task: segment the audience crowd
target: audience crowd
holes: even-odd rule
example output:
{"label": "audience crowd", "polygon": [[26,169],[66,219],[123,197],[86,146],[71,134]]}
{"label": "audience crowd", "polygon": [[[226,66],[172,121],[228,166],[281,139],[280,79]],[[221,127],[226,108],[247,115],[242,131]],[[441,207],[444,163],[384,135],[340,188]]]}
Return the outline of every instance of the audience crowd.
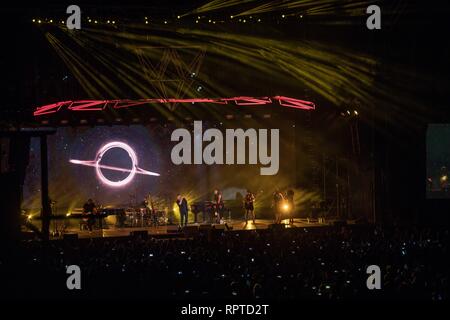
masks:
{"label": "audience crowd", "polygon": [[[279,300],[292,299],[335,300],[358,299],[410,299],[445,300],[449,298],[448,285],[449,267],[448,258],[448,231],[444,230],[356,227],[296,229],[277,230],[211,232],[185,239],[161,239],[133,237],[109,239],[91,239],[50,241],[47,245],[39,241],[24,242],[18,258],[20,265],[16,291],[28,298],[54,297],[172,299],[262,299]],[[68,291],[66,285],[68,265],[78,265],[81,270],[81,290]],[[381,272],[381,290],[368,290],[366,283],[368,276],[366,270],[369,265],[379,265]]]}

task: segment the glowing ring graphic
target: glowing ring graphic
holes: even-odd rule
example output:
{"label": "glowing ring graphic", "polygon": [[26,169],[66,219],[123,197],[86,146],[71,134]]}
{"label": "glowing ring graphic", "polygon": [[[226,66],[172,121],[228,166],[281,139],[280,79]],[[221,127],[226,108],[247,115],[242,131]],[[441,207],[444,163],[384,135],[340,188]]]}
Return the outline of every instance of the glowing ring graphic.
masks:
{"label": "glowing ring graphic", "polygon": [[[159,174],[157,173],[145,170],[138,167],[138,160],[135,151],[128,145],[122,142],[116,142],[111,142],[101,147],[97,153],[95,160],[91,161],[87,161],[71,159],[69,162],[74,164],[78,164],[82,165],[95,167],[96,173],[98,178],[105,184],[112,187],[121,187],[126,185],[132,181],[136,174],[150,175],[155,176],[159,176]],[[103,165],[100,163],[104,154],[108,151],[113,148],[117,148],[122,149],[127,152],[132,162],[132,169],[127,169],[118,167]],[[125,172],[129,172],[129,175],[125,179],[118,181],[112,181],[106,178],[103,174],[101,170],[102,168],[116,171]]]}
{"label": "glowing ring graphic", "polygon": [[[138,160],[136,154],[132,148],[126,144],[121,142],[112,142],[103,146],[98,152],[96,158],[96,163],[95,170],[96,168],[97,177],[105,184],[114,187],[120,187],[125,185],[132,181],[132,180],[136,174],[136,172],[138,165]],[[119,148],[125,150],[128,154],[131,159],[132,163],[132,167],[129,175],[124,179],[120,181],[112,181],[106,178],[101,171],[101,167],[100,162],[104,154],[109,150],[115,148]]]}

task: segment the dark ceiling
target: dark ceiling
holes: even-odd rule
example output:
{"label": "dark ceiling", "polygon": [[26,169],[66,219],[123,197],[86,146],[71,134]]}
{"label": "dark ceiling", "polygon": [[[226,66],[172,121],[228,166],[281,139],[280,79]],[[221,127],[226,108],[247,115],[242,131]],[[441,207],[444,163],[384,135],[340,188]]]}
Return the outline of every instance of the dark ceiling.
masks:
{"label": "dark ceiling", "polygon": [[[370,31],[365,26],[364,3],[351,14],[343,9],[347,1],[337,1],[335,10],[320,15],[306,14],[300,22],[297,18],[303,11],[288,9],[258,14],[251,19],[262,19],[261,23],[236,23],[229,16],[252,7],[251,3],[201,13],[201,24],[195,23],[197,13],[177,20],[177,15],[188,12],[206,3],[208,1],[191,1],[188,6],[185,1],[153,1],[145,5],[112,3],[108,5],[100,5],[79,3],[83,11],[83,20],[88,15],[100,20],[117,19],[118,23],[111,31],[111,41],[118,41],[114,32],[122,32],[137,36],[148,34],[155,35],[188,45],[204,42],[208,47],[204,60],[201,83],[203,90],[198,96],[239,95],[263,96],[281,94],[312,100],[317,103],[319,112],[339,111],[354,103],[374,113],[374,117],[395,120],[403,119],[405,126],[421,123],[418,119],[441,119],[449,99],[446,93],[448,87],[449,47],[444,35],[448,29],[447,8],[440,3],[401,1],[377,1],[384,13],[382,30]],[[2,8],[3,46],[1,62],[2,71],[8,76],[3,77],[2,120],[29,117],[36,106],[70,99],[103,98],[146,98],[133,92],[89,60],[88,54],[79,49],[56,26],[32,23],[33,18],[61,20],[65,17],[65,5],[41,5],[34,7],[20,8],[10,5]],[[68,65],[48,42],[47,32],[59,38],[67,48],[79,54],[96,73],[107,75],[119,89],[115,97],[107,90],[99,90],[98,97],[88,93]],[[232,53],[222,56],[220,51],[214,52],[215,41],[223,41],[245,50],[246,38],[259,40],[258,44],[249,43],[249,50],[260,51],[266,38],[268,42],[267,52],[262,52],[266,64],[281,64],[285,69],[278,73],[232,57]],[[367,79],[351,78],[352,71],[343,72],[340,80],[319,72],[314,79],[314,70],[307,70],[309,76],[301,79],[304,68],[295,64],[303,61],[312,68],[327,68],[333,72],[346,69],[354,59],[356,66],[369,75]],[[315,50],[309,55],[295,52],[283,62],[272,46],[310,46]],[[89,26],[89,30],[100,30],[112,27],[101,24]],[[330,60],[325,56],[316,62],[313,56],[316,52],[329,54]],[[143,15],[152,18],[150,27],[143,25]],[[205,23],[210,19],[224,22],[220,24]],[[206,36],[195,32],[205,32]],[[317,1],[318,8],[322,1]]]}

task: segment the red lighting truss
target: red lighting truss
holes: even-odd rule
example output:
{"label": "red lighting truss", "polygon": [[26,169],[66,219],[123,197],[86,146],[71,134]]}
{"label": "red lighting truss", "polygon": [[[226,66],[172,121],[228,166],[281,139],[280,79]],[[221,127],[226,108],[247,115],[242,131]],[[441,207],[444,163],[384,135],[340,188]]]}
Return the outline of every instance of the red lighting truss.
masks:
{"label": "red lighting truss", "polygon": [[90,100],[64,101],[38,107],[34,110],[34,117],[51,114],[65,110],[72,111],[102,111],[108,109],[121,109],[133,107],[142,107],[149,106],[153,104],[193,103],[203,103],[222,104],[240,106],[255,106],[266,105],[276,103],[281,106],[305,110],[314,110],[316,105],[312,102],[283,96],[265,97],[258,97],[238,96],[240,97],[222,98],[195,98],[177,99],[173,98],[165,99],[152,99],[130,100]]}

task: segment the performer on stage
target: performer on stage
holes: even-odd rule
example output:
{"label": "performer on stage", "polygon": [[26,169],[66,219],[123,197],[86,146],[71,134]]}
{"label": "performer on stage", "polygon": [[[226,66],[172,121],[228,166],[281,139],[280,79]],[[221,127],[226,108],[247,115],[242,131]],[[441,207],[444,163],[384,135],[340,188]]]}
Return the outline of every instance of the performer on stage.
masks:
{"label": "performer on stage", "polygon": [[224,204],[222,196],[222,194],[219,189],[215,189],[214,192],[214,201],[213,199],[215,215],[216,219],[216,223],[220,223],[222,217],[222,213],[224,208]]}
{"label": "performer on stage", "polygon": [[280,222],[281,224],[282,212],[283,208],[282,208],[284,201],[284,197],[282,193],[277,189],[274,193],[273,198],[272,208],[274,209],[275,213],[275,223],[279,224]]}
{"label": "performer on stage", "polygon": [[83,215],[84,215],[88,216],[87,220],[89,231],[92,231],[95,221],[94,214],[98,213],[97,212],[97,207],[93,200],[92,199],[88,199],[86,203],[83,206]]}
{"label": "performer on stage", "polygon": [[148,197],[144,197],[143,201],[141,205],[145,208],[148,214],[150,213],[149,208],[149,202],[147,198]]}
{"label": "performer on stage", "polygon": [[150,192],[148,195],[144,200],[143,204],[146,210],[147,221],[150,221],[150,225],[156,227],[158,224],[157,217],[153,200],[150,194]]}
{"label": "performer on stage", "polygon": [[245,216],[245,224],[247,225],[250,216],[251,218],[252,216],[253,224],[255,224],[254,204],[255,198],[254,194],[250,191],[248,189],[244,200],[244,206],[246,211]]}
{"label": "performer on stage", "polygon": [[289,220],[289,224],[294,224],[294,211],[295,213],[294,206],[294,191],[291,189],[289,189],[286,194],[286,198],[289,208],[289,216],[290,214]]}
{"label": "performer on stage", "polygon": [[181,226],[186,226],[188,222],[188,204],[186,199],[179,194],[178,193],[176,202],[179,208],[180,214],[180,222]]}

